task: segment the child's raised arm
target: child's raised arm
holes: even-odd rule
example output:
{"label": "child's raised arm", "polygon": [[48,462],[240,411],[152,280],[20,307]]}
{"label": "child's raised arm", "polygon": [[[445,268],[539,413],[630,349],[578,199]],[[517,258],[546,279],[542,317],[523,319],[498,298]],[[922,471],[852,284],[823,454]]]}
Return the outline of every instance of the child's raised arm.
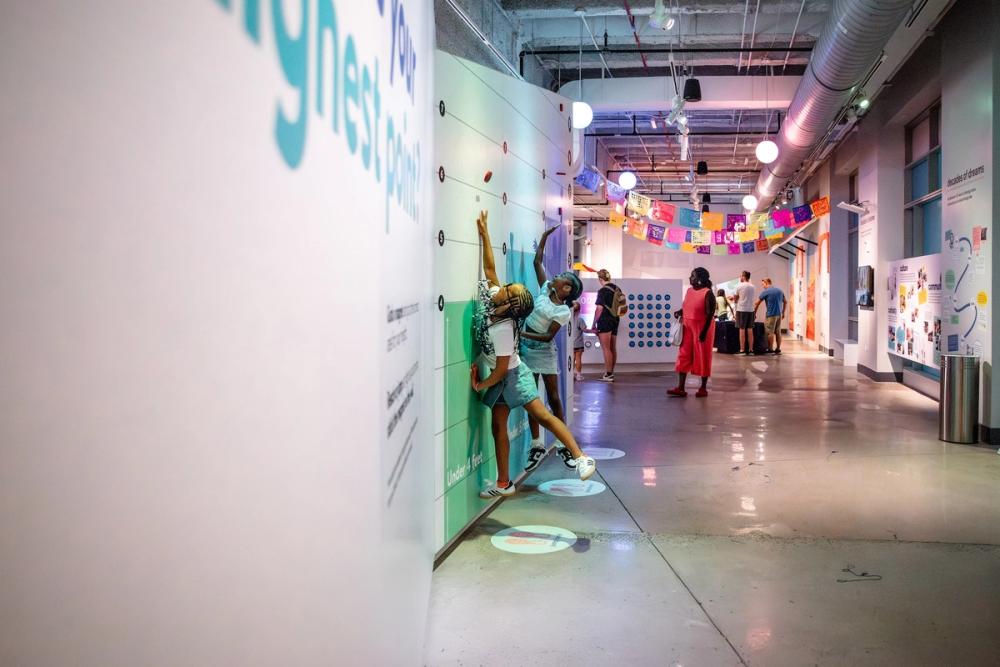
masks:
{"label": "child's raised arm", "polygon": [[496,271],[494,256],[488,230],[487,222],[488,214],[484,209],[480,213],[477,219],[477,227],[483,246],[483,267],[486,278],[491,284],[499,286],[500,284]]}

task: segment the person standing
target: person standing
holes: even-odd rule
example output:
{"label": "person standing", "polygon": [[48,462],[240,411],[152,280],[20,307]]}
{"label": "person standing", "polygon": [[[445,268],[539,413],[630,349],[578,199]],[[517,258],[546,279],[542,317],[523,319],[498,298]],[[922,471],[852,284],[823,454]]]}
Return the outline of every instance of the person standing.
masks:
{"label": "person standing", "polygon": [[614,371],[617,359],[617,350],[616,345],[620,319],[612,308],[618,287],[612,282],[610,272],[602,268],[597,274],[601,286],[595,301],[594,325],[591,331],[597,333],[604,358],[606,371],[601,380],[607,382],[614,382]]}
{"label": "person standing", "polygon": [[739,332],[740,349],[747,355],[753,355],[754,336],[753,331],[755,321],[754,308],[754,302],[756,291],[750,280],[751,275],[749,271],[742,271],[740,278],[740,282],[736,288],[735,294],[729,299],[735,303],[736,317],[736,325]]}
{"label": "person standing", "polygon": [[683,331],[676,367],[679,377],[678,386],[667,391],[668,395],[674,397],[687,397],[685,385],[688,373],[693,373],[701,377],[701,385],[695,395],[700,398],[708,396],[707,383],[711,373],[715,327],[714,320],[717,306],[716,297],[712,292],[712,284],[708,270],[698,266],[692,272],[689,279],[691,287],[687,291],[683,301],[681,323]]}
{"label": "person standing", "polygon": [[585,320],[580,314],[580,305],[579,301],[574,301],[572,308],[573,315],[575,319],[572,324],[572,333],[571,337],[573,342],[574,367],[575,369],[574,380],[578,382],[583,381],[584,377],[582,373],[582,359],[585,346],[584,337],[584,333],[587,328]]}
{"label": "person standing", "polygon": [[717,291],[716,302],[716,316],[720,322],[735,318],[732,306],[727,297],[725,290],[721,288]]}
{"label": "person standing", "polygon": [[774,286],[771,278],[763,278],[762,283],[763,288],[754,306],[754,316],[762,303],[766,305],[765,316],[765,329],[768,339],[768,351],[777,355],[781,355],[781,323],[785,315],[787,301],[782,290]]}

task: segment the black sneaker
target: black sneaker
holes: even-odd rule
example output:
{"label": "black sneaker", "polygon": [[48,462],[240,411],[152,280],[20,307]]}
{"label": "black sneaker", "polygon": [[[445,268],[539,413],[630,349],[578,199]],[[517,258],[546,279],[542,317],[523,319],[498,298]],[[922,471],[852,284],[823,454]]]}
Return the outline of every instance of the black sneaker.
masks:
{"label": "black sneaker", "polygon": [[544,457],[546,452],[545,447],[530,447],[527,459],[527,463],[524,469],[526,472],[530,472],[537,468]]}
{"label": "black sneaker", "polygon": [[557,449],[558,455],[562,458],[563,462],[566,467],[571,469],[575,469],[577,464],[576,459],[574,459],[568,448],[564,447],[558,447]]}
{"label": "black sneaker", "polygon": [[777,355],[781,355],[782,353],[780,348],[777,348],[774,350],[774,354]]}
{"label": "black sneaker", "polygon": [[602,376],[601,381],[608,382],[614,382],[614,374],[612,373],[606,373]]}

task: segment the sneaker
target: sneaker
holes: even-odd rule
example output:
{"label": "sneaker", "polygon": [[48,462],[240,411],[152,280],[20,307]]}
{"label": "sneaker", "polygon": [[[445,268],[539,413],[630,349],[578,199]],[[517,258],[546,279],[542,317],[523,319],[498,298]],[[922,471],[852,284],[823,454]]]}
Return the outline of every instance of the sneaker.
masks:
{"label": "sneaker", "polygon": [[571,469],[575,469],[577,464],[569,450],[565,447],[559,446],[557,450],[558,455],[562,458],[563,462],[566,467]]}
{"label": "sneaker", "polygon": [[513,482],[508,482],[508,487],[500,487],[494,484],[480,492],[479,497],[485,499],[489,499],[499,497],[508,497],[514,495],[516,489]]}
{"label": "sneaker", "polygon": [[584,481],[590,478],[596,471],[596,463],[593,458],[585,455],[575,460],[577,470],[581,481]]}
{"label": "sneaker", "polygon": [[782,353],[780,348],[777,348],[774,350],[774,354],[777,355],[781,355]]}
{"label": "sneaker", "polygon": [[575,373],[574,374],[574,380],[577,382],[582,382],[584,379],[583,373],[577,372]]}
{"label": "sneaker", "polygon": [[682,398],[687,396],[687,392],[683,388],[678,387],[666,390],[667,395],[673,397],[682,397]]}
{"label": "sneaker", "polygon": [[602,376],[601,381],[608,382],[614,382],[614,374],[612,373],[606,373]]}
{"label": "sneaker", "polygon": [[532,446],[529,451],[527,458],[527,463],[524,469],[527,472],[531,472],[539,466],[545,455],[546,451],[544,447]]}

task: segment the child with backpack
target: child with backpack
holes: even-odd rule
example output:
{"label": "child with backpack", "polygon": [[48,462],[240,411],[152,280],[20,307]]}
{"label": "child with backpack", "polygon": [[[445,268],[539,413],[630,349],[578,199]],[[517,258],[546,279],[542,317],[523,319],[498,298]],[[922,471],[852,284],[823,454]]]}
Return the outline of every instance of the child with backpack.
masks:
{"label": "child with backpack", "polygon": [[610,271],[603,269],[597,273],[601,287],[597,294],[593,328],[590,330],[597,333],[604,358],[606,371],[601,380],[607,382],[614,382],[614,371],[617,359],[617,338],[620,319],[628,312],[627,297],[621,289],[611,281]]}
{"label": "child with backpack", "polygon": [[483,248],[483,266],[486,280],[480,281],[474,333],[482,351],[481,358],[488,375],[481,381],[478,365],[474,363],[470,372],[473,391],[482,392],[481,401],[491,409],[492,432],[495,443],[498,475],[496,482],[480,493],[481,498],[507,497],[514,494],[515,488],[510,478],[508,419],[512,408],[521,407],[544,428],[549,431],[571,452],[580,480],[586,480],[596,472],[596,461],[584,454],[565,424],[550,413],[538,396],[537,385],[529,368],[521,363],[518,350],[519,329],[533,309],[533,297],[524,285],[516,283],[502,285],[498,278],[487,226],[487,213],[483,210],[476,221]]}

